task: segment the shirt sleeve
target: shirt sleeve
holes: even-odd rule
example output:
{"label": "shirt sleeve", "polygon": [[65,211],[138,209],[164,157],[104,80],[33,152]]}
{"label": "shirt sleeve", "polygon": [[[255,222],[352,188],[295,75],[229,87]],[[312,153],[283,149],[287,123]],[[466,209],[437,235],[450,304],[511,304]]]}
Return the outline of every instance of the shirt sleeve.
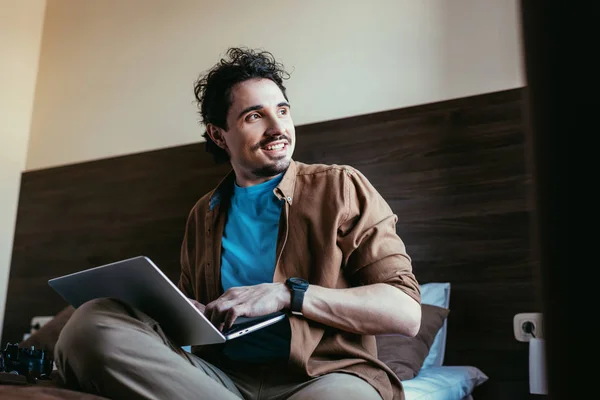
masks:
{"label": "shirt sleeve", "polygon": [[346,211],[346,216],[340,226],[338,243],[344,255],[343,265],[345,274],[352,285],[365,285],[379,283],[385,283],[397,287],[416,301],[420,303],[420,288],[412,269],[412,261],[407,253],[405,244],[396,232],[398,217],[394,214],[386,201],[361,172],[348,166],[344,184]]}

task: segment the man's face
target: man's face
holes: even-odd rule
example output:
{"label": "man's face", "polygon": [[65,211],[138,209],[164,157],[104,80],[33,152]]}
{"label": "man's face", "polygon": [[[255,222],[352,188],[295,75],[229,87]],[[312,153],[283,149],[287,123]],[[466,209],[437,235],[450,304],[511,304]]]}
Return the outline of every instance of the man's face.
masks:
{"label": "man's face", "polygon": [[218,144],[228,152],[232,166],[235,172],[237,185],[247,186],[263,182],[285,171],[289,166],[295,145],[295,130],[290,112],[290,106],[276,83],[268,79],[252,79],[237,84],[232,88],[231,95],[232,103],[227,116],[227,131],[217,128],[222,139]]}

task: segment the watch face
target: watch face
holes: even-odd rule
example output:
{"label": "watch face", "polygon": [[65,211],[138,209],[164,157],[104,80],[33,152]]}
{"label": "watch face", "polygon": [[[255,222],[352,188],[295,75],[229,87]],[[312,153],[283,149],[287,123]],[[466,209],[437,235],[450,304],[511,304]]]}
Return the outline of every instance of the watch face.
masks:
{"label": "watch face", "polygon": [[302,288],[308,287],[308,281],[304,280],[306,279],[296,278],[289,278],[289,281],[292,285],[301,287]]}

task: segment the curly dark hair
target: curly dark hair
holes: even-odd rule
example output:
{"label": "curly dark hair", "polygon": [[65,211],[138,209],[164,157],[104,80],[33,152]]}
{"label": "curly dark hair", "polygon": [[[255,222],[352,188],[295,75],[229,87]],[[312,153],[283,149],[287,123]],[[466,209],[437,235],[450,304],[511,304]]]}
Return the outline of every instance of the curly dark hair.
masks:
{"label": "curly dark hair", "polygon": [[[226,53],[227,59],[223,58],[214,66],[200,77],[194,84],[194,94],[200,110],[201,123],[214,125],[227,131],[227,115],[232,102],[231,91],[235,84],[254,78],[262,78],[269,79],[276,83],[281,90],[286,100],[289,100],[286,93],[286,89],[283,84],[283,80],[289,78],[289,73],[285,71],[282,64],[276,61],[274,57],[270,52],[236,47],[228,48]],[[229,158],[227,152],[214,143],[206,131],[203,136],[206,140],[206,151],[212,154],[217,163],[228,162]]]}

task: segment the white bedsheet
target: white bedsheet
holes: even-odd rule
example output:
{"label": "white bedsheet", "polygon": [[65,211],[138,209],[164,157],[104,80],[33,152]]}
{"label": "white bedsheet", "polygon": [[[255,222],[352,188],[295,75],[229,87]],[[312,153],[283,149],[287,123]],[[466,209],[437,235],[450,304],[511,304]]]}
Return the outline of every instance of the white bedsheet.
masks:
{"label": "white bedsheet", "polygon": [[422,369],[416,377],[403,382],[403,384],[406,396],[406,400],[472,400],[472,393],[475,388],[485,382],[488,378],[482,371],[475,367],[469,366],[443,366],[439,367],[430,367]]}

